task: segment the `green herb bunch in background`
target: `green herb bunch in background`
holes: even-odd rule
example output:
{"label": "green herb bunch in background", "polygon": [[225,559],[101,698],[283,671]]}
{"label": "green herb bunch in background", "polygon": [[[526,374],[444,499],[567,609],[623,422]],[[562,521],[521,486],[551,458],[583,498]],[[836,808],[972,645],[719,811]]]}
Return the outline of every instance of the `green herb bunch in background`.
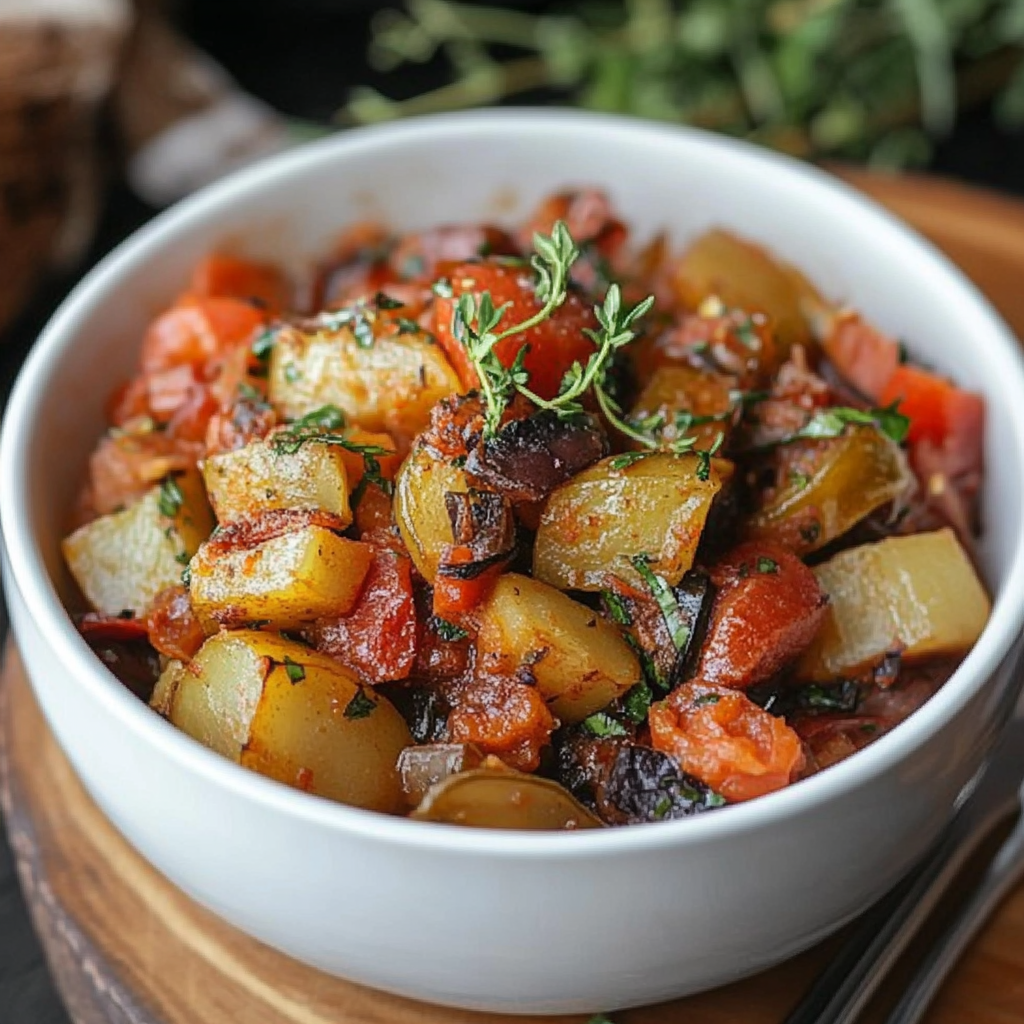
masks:
{"label": "green herb bunch in background", "polygon": [[444,0],[405,0],[405,8],[380,11],[373,22],[370,60],[381,72],[445,57],[452,71],[448,84],[411,98],[393,99],[366,87],[353,92],[342,114],[348,120],[365,123],[414,114],[552,95],[583,107],[705,127],[745,137],[803,157],[844,157],[892,166],[926,162],[932,142],[951,129],[958,107],[996,95],[996,114],[1008,128],[1024,124],[1024,0],[610,0],[570,4],[559,13],[536,14]]}

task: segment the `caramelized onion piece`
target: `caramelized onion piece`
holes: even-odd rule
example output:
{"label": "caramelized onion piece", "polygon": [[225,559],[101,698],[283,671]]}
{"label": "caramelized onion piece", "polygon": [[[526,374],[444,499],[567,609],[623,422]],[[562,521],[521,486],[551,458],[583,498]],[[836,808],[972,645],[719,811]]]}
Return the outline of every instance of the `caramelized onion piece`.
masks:
{"label": "caramelized onion piece", "polygon": [[477,768],[483,763],[485,755],[474,743],[439,743],[405,748],[398,757],[398,769],[403,790],[411,804],[416,805],[422,801],[431,787],[458,773]]}
{"label": "caramelized onion piece", "polygon": [[606,455],[608,450],[607,440],[602,432],[590,422],[569,423],[559,420],[556,414],[546,411],[527,418],[507,423],[495,437],[485,440],[469,453],[465,467],[470,476],[495,489],[514,502],[543,500],[556,488]]}
{"label": "caramelized onion piece", "polygon": [[486,828],[522,830],[571,830],[602,827],[602,823],[558,784],[549,780],[513,771],[482,768],[453,775],[433,786],[410,817],[436,823]]}

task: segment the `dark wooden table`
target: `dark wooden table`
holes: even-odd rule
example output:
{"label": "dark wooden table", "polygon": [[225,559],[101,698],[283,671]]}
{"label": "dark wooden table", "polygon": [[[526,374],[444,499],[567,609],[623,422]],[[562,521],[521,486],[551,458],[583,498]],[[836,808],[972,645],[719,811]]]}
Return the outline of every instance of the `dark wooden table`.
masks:
{"label": "dark wooden table", "polygon": [[[227,66],[246,88],[293,115],[320,120],[329,115],[348,87],[364,75],[362,59],[366,17],[352,9],[367,5],[312,3],[299,4],[288,18],[245,16],[254,6],[236,0],[185,6],[184,24],[194,38]],[[0,1024],[70,1024],[49,978],[45,962],[27,918],[7,844],[0,838]],[[1024,196],[1024,135],[1009,136],[995,129],[988,111],[982,109],[962,118],[951,138],[938,147],[930,170]],[[5,398],[21,361],[45,320],[77,279],[75,274],[51,283],[18,323],[0,341],[0,399]],[[79,274],[155,212],[140,202],[122,184],[113,183],[108,192],[105,211],[95,243]],[[6,615],[0,601],[0,642],[7,631]],[[274,0],[261,0],[254,8],[266,12],[274,10]]]}

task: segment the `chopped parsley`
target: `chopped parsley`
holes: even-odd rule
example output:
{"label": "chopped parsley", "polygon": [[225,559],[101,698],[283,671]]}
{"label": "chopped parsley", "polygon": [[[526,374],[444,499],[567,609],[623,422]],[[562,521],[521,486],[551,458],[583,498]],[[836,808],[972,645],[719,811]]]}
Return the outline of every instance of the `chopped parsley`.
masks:
{"label": "chopped parsley", "polygon": [[292,421],[288,428],[289,432],[317,429],[327,431],[342,429],[346,424],[346,418],[344,412],[337,406],[329,404],[320,407]]}
{"label": "chopped parsley", "polygon": [[852,424],[873,426],[898,445],[906,439],[910,424],[909,418],[898,411],[898,401],[894,401],[889,406],[866,411],[848,407],[831,407],[818,410],[805,426],[792,435],[790,439],[806,438],[811,439],[840,437],[847,425]]}
{"label": "chopped parsley", "polygon": [[629,611],[623,598],[614,592],[609,590],[602,590],[601,596],[609,615],[613,621],[619,625],[628,626],[632,624],[632,619]]}
{"label": "chopped parsley", "polygon": [[284,378],[287,383],[294,384],[302,378],[301,372],[294,362],[288,362],[283,369],[283,374]]}
{"label": "chopped parsley", "polygon": [[626,717],[635,724],[639,724],[646,720],[653,698],[653,693],[645,678],[638,682],[619,701]]}
{"label": "chopped parsley", "polygon": [[758,556],[756,563],[756,569],[758,573],[765,574],[776,574],[780,571],[778,562],[771,558],[766,556]]}
{"label": "chopped parsley", "polygon": [[597,712],[584,719],[582,725],[593,735],[599,738],[627,736],[629,731],[617,720],[606,712]]}
{"label": "chopped parsley", "polygon": [[440,638],[446,641],[451,642],[458,641],[467,637],[468,635],[467,631],[459,626],[444,619],[435,617],[433,621],[435,631]]}
{"label": "chopped parsley", "polygon": [[651,455],[655,454],[655,450],[644,450],[642,451],[632,451],[621,454],[615,457],[610,461],[609,466],[612,470],[617,471],[627,468],[637,462]]}
{"label": "chopped parsley", "polygon": [[288,656],[285,656],[283,666],[289,679],[292,684],[296,684],[302,681],[306,678],[306,672],[305,667]]}
{"label": "chopped parsley", "polygon": [[374,304],[378,310],[393,310],[403,308],[405,303],[393,298],[382,291],[378,291],[374,299]]}
{"label": "chopped parsley", "polygon": [[260,362],[265,364],[269,361],[276,339],[276,330],[272,328],[268,328],[256,337],[252,343],[250,351],[254,357]]}
{"label": "chopped parsley", "polygon": [[184,496],[179,485],[173,475],[168,475],[161,480],[158,501],[159,512],[165,517],[172,519],[178,515],[184,503]]}
{"label": "chopped parsley", "polygon": [[343,714],[345,718],[356,720],[368,717],[376,708],[376,701],[369,697],[361,687],[358,689],[345,708]]}
{"label": "chopped parsley", "polygon": [[717,704],[721,699],[721,695],[713,692],[710,692],[699,695],[693,702],[695,707],[705,706]]}
{"label": "chopped parsley", "polygon": [[646,584],[662,613],[671,639],[677,651],[685,651],[689,640],[689,628],[683,620],[682,614],[675,595],[667,582],[650,568],[650,557],[644,553],[630,559],[631,564]]}

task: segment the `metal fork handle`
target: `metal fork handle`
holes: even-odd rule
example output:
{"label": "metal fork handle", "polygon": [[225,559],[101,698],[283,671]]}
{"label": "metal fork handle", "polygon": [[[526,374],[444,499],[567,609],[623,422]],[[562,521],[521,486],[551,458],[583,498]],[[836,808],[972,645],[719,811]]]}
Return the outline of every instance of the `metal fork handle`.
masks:
{"label": "metal fork handle", "polygon": [[[852,1024],[862,1012],[893,965],[937,905],[959,873],[987,836],[1017,808],[1016,802],[1008,801],[978,815],[965,806],[910,881],[892,898],[881,901],[865,918],[832,962],[826,967],[783,1024]],[[917,1018],[908,1018],[900,1024],[908,1024]]]}
{"label": "metal fork handle", "polygon": [[917,1024],[955,964],[996,908],[1024,877],[1024,814],[1007,838],[987,870],[982,881],[961,911],[931,948],[887,1020],[885,1024]]}

